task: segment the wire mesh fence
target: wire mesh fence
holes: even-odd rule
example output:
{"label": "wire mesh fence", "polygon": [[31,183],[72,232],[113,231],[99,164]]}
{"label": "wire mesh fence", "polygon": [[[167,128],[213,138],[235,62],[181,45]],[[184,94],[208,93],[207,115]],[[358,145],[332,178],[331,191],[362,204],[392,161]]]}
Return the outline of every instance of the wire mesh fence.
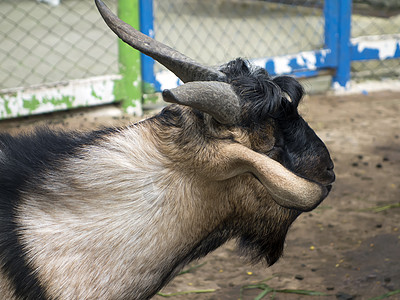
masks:
{"label": "wire mesh fence", "polygon": [[[271,0],[267,1],[247,0],[155,0],[155,32],[156,38],[201,62],[216,65],[237,57],[253,58],[278,56],[316,49],[321,49],[324,45],[324,17],[323,12],[324,0]],[[354,3],[354,12],[352,18],[352,37],[369,36],[400,35],[400,2],[390,0],[356,1]],[[400,59],[380,60],[352,62],[352,77],[358,80],[367,78],[398,77],[400,73]],[[155,68],[156,72],[163,69],[158,63]]]}
{"label": "wire mesh fence", "polygon": [[[210,65],[218,65],[237,57],[252,58],[269,57],[322,48],[324,44],[324,0],[154,0],[154,29],[156,38],[201,62]],[[53,6],[46,4],[51,0],[0,0],[0,90],[95,76],[118,73],[118,46],[115,35],[105,28],[95,7],[92,0],[56,0]],[[361,1],[355,0],[352,24],[352,37],[375,35],[400,34],[400,3],[396,0],[379,0]],[[368,77],[399,76],[400,60],[352,62],[352,75],[356,78]],[[106,0],[107,5],[116,12],[117,0]],[[156,65],[155,71],[160,70],[162,66]]]}
{"label": "wire mesh fence", "polygon": [[[324,36],[323,1],[268,1],[236,0],[154,0],[154,26],[156,39],[161,41],[173,47],[198,61],[211,65],[218,65],[237,57],[252,58],[257,58],[280,55],[321,48],[324,42]],[[156,71],[161,67],[157,64]],[[302,4],[296,6],[296,2]]]}
{"label": "wire mesh fence", "polygon": [[[97,11],[92,0],[61,0],[58,5],[50,5],[52,1],[22,0],[0,0],[0,89],[15,88],[82,78],[118,73],[118,64],[116,36],[110,31],[105,30],[104,24]],[[117,4],[117,0],[110,0],[106,3],[114,10]]]}
{"label": "wire mesh fence", "polygon": [[[380,36],[385,36],[390,39],[393,36],[400,37],[400,1],[394,0],[373,0],[365,1],[355,0],[352,18],[352,37],[355,38],[366,36],[368,36],[378,41]],[[400,59],[393,59],[391,60],[375,60],[359,62],[353,62],[351,66],[351,74],[353,79],[358,81],[368,79],[378,79],[386,77],[400,77]]]}

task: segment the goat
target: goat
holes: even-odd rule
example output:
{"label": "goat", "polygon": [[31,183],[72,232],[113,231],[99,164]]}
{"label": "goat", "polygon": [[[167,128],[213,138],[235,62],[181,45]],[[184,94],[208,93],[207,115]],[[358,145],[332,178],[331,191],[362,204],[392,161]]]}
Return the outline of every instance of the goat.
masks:
{"label": "goat", "polygon": [[108,25],[126,43],[157,60],[178,76],[185,84],[162,92],[163,99],[172,104],[153,117],[129,126],[85,132],[54,131],[44,128],[18,135],[0,134],[0,293],[4,299],[149,299],[177,274],[187,263],[204,256],[229,240],[237,239],[240,253],[254,262],[266,261],[268,265],[274,264],[282,254],[285,237],[291,224],[302,212],[314,209],[328,194],[335,178],[332,161],[326,147],[299,114],[297,107],[304,93],[300,83],[288,76],[270,77],[264,69],[252,66],[244,59],[236,59],[218,68],[206,67],[137,31],[117,18],[100,0],[96,0],[97,7]]}

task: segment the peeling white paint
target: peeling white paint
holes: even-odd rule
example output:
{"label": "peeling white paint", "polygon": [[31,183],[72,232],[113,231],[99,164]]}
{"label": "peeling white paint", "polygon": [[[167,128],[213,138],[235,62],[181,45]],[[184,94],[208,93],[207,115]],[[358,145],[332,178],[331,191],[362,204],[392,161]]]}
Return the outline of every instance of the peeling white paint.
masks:
{"label": "peeling white paint", "polygon": [[324,50],[320,50],[321,56],[321,63],[325,63],[326,59],[326,58],[330,53],[331,55],[331,49],[322,49]]}
{"label": "peeling white paint", "polygon": [[274,70],[276,74],[281,74],[290,73],[292,72],[292,68],[289,66],[290,60],[294,57],[289,55],[287,56],[282,56],[276,57],[273,59],[274,63]]}
{"label": "peeling white paint", "polygon": [[109,75],[65,82],[35,86],[27,88],[20,88],[0,90],[0,119],[50,112],[75,107],[80,107],[110,103],[116,100],[113,93],[114,87],[114,81],[121,79],[121,75]]}
{"label": "peeling white paint", "polygon": [[254,59],[250,61],[254,64],[254,65],[259,67],[264,68],[266,67],[266,64],[269,59],[267,58],[257,58],[259,59]]}
{"label": "peeling white paint", "polygon": [[298,66],[305,69],[310,70],[316,70],[318,61],[317,60],[317,55],[320,55],[320,62],[324,64],[327,55],[331,53],[331,49],[325,49],[317,51],[306,51],[293,55],[289,55],[281,56],[270,58],[259,58],[250,61],[257,66],[265,68],[268,61],[272,61],[274,66],[274,72],[277,74],[287,74],[293,72],[293,68],[289,65],[291,61],[295,60]]}
{"label": "peeling white paint", "polygon": [[161,90],[174,88],[178,86],[180,81],[178,77],[171,72],[166,70],[164,70],[155,74],[156,79],[160,84],[161,85],[160,88]]}
{"label": "peeling white paint", "polygon": [[296,61],[298,65],[303,67],[308,70],[316,70],[317,68],[317,54],[318,54],[322,55],[320,59],[321,63],[324,63],[327,56],[327,55],[331,53],[331,49],[325,49],[321,50],[317,51],[319,52],[309,51],[302,52],[295,56],[293,57],[296,57]]}
{"label": "peeling white paint", "polygon": [[357,46],[357,51],[360,53],[367,49],[377,50],[378,52],[379,59],[382,60],[393,57],[395,54],[397,47],[400,46],[400,35],[382,35],[380,36],[365,36],[351,39],[352,44]]}
{"label": "peeling white paint", "polygon": [[311,52],[305,52],[301,53],[297,58],[297,62],[300,66],[304,66],[306,69],[311,70],[315,70],[316,68],[316,57],[315,53]]}
{"label": "peeling white paint", "polygon": [[149,33],[149,37],[154,38],[155,36],[154,30],[152,29],[150,29],[148,33]]}
{"label": "peeling white paint", "polygon": [[367,94],[371,92],[387,91],[400,92],[400,80],[392,79],[387,79],[383,80],[370,80],[362,82],[357,82],[351,81],[345,88],[340,86],[336,81],[333,85],[333,93],[337,95],[361,94]]}
{"label": "peeling white paint", "polygon": [[142,104],[140,100],[136,100],[134,106],[130,106],[126,108],[126,112],[131,115],[140,116],[144,115],[143,114]]}
{"label": "peeling white paint", "polygon": [[351,84],[349,80],[346,84],[346,86],[341,86],[339,82],[335,81],[332,85],[332,89],[336,92],[335,93],[341,94],[339,93],[345,93],[350,90],[351,86]]}

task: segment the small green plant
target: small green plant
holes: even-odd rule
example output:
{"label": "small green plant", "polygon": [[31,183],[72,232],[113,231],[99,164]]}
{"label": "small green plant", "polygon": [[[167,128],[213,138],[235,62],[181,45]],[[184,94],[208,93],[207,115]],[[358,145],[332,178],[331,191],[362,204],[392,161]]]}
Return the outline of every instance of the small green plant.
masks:
{"label": "small green plant", "polygon": [[394,291],[392,291],[377,297],[372,298],[369,300],[378,300],[385,299],[397,294],[400,294],[400,289]]}
{"label": "small green plant", "polygon": [[205,265],[208,262],[204,262],[204,263],[187,268],[189,269],[184,270],[177,274],[179,275],[177,276],[181,275],[192,272],[192,271],[201,267]]}
{"label": "small green plant", "polygon": [[206,289],[204,290],[196,290],[186,291],[171,293],[166,293],[158,292],[157,295],[164,297],[171,297],[180,295],[191,294],[208,293],[214,292],[217,290],[213,289]]}
{"label": "small green plant", "polygon": [[244,290],[253,289],[260,289],[263,291],[257,295],[254,299],[254,300],[258,300],[263,299],[266,295],[271,294],[271,299],[274,299],[277,292],[278,293],[299,294],[299,295],[320,296],[328,296],[328,294],[316,291],[307,290],[295,289],[276,289],[266,284],[265,282],[268,281],[274,277],[275,276],[268,278],[258,283],[249,285],[242,286],[240,290],[240,298],[238,299],[242,300],[243,298],[243,294]]}
{"label": "small green plant", "polygon": [[[180,295],[191,294],[210,293],[217,291],[214,289],[205,289],[203,290],[196,290],[184,291],[172,293],[166,293],[158,292],[157,295],[164,297],[172,297]],[[192,272],[192,271],[201,267],[205,265],[207,263],[206,262],[204,263],[190,267],[189,268],[178,273],[178,276],[181,275]]]}
{"label": "small green plant", "polygon": [[384,211],[390,209],[396,208],[400,208],[400,202],[398,203],[396,203],[383,206],[374,207],[369,209],[370,210],[374,212],[379,212]]}
{"label": "small green plant", "polygon": [[377,206],[361,209],[357,211],[364,212],[373,212],[377,213],[391,209],[398,208],[400,208],[400,202],[396,203],[395,203],[379,206]]}

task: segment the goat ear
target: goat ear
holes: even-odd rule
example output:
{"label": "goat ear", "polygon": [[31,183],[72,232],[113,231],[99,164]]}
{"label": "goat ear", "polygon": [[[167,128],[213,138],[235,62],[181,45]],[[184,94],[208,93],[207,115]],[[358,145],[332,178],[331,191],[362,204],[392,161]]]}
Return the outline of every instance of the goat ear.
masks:
{"label": "goat ear", "polygon": [[168,102],[189,106],[209,114],[217,121],[220,123],[229,125],[234,124],[239,120],[240,108],[239,99],[238,97],[229,84],[216,81],[198,81],[194,82],[190,82],[173,89],[168,90],[164,90],[162,94],[165,101]]}
{"label": "goat ear", "polygon": [[327,195],[329,191],[327,187],[300,177],[287,169],[279,163],[265,155],[256,152],[240,144],[228,144],[223,146],[219,153],[223,153],[222,163],[219,167],[219,180],[224,180],[246,173],[251,173],[262,183],[277,204],[283,207],[303,211],[309,211],[315,208]]}
{"label": "goat ear", "polygon": [[273,82],[279,86],[284,93],[286,93],[289,99],[288,100],[297,108],[304,94],[304,90],[302,86],[295,78],[288,76],[278,76],[273,79]]}

